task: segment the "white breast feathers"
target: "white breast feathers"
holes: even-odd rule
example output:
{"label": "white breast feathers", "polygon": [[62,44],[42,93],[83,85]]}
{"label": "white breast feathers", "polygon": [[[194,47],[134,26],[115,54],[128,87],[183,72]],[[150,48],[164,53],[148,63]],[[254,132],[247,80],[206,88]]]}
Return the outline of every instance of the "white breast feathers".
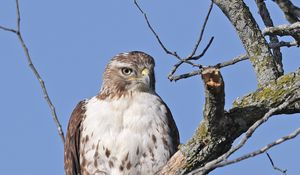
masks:
{"label": "white breast feathers", "polygon": [[100,100],[96,96],[87,101],[86,108],[85,118],[82,123],[81,127],[80,152],[80,163],[83,174],[87,174],[127,175],[153,174],[163,166],[174,152],[175,148],[172,147],[169,125],[168,127],[167,109],[160,98],[155,94],[141,92],[113,100]]}

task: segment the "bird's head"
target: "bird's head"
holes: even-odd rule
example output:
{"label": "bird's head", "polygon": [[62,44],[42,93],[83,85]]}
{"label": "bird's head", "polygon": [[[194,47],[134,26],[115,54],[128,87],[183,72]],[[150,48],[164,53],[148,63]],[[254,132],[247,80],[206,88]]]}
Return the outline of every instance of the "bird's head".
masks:
{"label": "bird's head", "polygon": [[111,59],[105,70],[103,77],[103,82],[101,90],[100,95],[106,98],[109,97],[113,98],[114,97],[120,97],[124,95],[133,93],[134,92],[155,92],[155,80],[154,69],[155,63],[153,58],[149,55],[145,53],[138,51],[134,51],[132,52],[119,54]]}

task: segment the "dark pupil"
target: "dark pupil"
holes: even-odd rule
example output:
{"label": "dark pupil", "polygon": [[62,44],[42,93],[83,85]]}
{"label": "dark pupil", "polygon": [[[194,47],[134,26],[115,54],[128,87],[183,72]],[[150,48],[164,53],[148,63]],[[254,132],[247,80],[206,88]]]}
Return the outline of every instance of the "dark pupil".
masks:
{"label": "dark pupil", "polygon": [[127,68],[124,68],[123,71],[125,74],[130,74],[131,72],[131,70]]}

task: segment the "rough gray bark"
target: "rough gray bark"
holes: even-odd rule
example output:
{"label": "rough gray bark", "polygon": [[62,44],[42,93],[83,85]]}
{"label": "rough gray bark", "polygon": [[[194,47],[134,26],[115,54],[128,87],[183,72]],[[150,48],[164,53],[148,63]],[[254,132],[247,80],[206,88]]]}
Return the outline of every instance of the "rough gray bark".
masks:
{"label": "rough gray bark", "polygon": [[242,0],[214,0],[214,3],[220,8],[230,21],[235,28],[246,50],[252,64],[254,68],[257,78],[259,87],[260,87],[269,82],[278,78],[279,74],[276,65],[269,48],[267,43],[249,9],[246,5]]}
{"label": "rough gray bark", "polygon": [[[258,8],[259,9],[259,13],[262,18],[263,21],[266,27],[272,27],[274,26],[273,21],[267,8],[265,2],[264,4],[264,0],[255,0]],[[272,48],[273,52],[274,59],[277,66],[277,70],[278,70],[280,75],[283,75],[284,71],[283,69],[282,58],[282,54],[280,50],[280,47],[276,47],[278,48]],[[277,37],[278,36],[270,36],[270,44],[274,43],[278,43],[279,41]]]}
{"label": "rough gray bark", "polygon": [[272,36],[276,35],[281,36],[291,36],[289,35],[293,36],[299,34],[300,30],[300,22],[295,22],[297,23],[294,23],[290,25],[282,25],[275,27],[270,27],[266,28],[263,32],[264,35],[268,35]]}
{"label": "rough gray bark", "polygon": [[[266,86],[235,101],[232,108],[227,112],[220,114],[219,113],[223,110],[217,107],[210,107],[208,111],[204,112],[204,118],[193,137],[187,144],[182,146],[178,152],[172,158],[168,165],[164,167],[161,174],[184,174],[216,158],[229,150],[233,141],[247,130],[251,125],[264,116],[266,112],[284,102],[287,98],[287,97],[300,98],[300,68],[296,72],[285,75],[271,82]],[[218,83],[222,80],[219,73],[219,78],[216,78],[215,70],[205,76],[211,81],[204,81],[206,89],[206,102],[208,106],[211,105],[223,106],[223,85]],[[276,114],[287,114],[300,113],[300,101],[296,101],[287,107],[277,112]],[[214,84],[214,86],[210,86],[209,84]]]}
{"label": "rough gray bark", "polygon": [[[296,7],[290,0],[272,0],[275,1],[283,12],[287,20],[292,24],[298,22],[300,22],[299,17],[300,19],[300,8]],[[292,34],[294,35],[290,35],[295,38],[299,45],[300,41],[300,34]]]}
{"label": "rough gray bark", "polygon": [[296,7],[290,0],[272,0],[275,1],[284,13],[287,20],[291,23],[299,22],[300,20],[299,21],[300,15],[300,8]]}
{"label": "rough gray bark", "polygon": [[[228,18],[236,30],[249,56],[257,76],[259,86],[257,90],[233,102],[233,107],[228,111],[224,111],[224,83],[221,74],[217,68],[210,68],[202,70],[202,77],[205,89],[205,105],[203,115],[203,119],[194,135],[187,144],[181,146],[179,151],[173,156],[165,167],[160,172],[160,174],[168,175],[175,174],[187,174],[195,169],[205,166],[209,162],[216,159],[230,149],[234,140],[250,128],[254,123],[262,118],[270,110],[274,109],[285,102],[287,98],[300,98],[300,69],[293,73],[280,76],[283,72],[279,72],[269,47],[249,9],[242,0],[213,0],[215,4],[219,7]],[[300,113],[300,102],[299,100],[282,109],[276,110],[276,114],[285,114]],[[214,168],[206,170],[203,174],[209,173]],[[270,21],[265,21],[267,26],[271,26]],[[276,38],[273,38],[274,43]]]}

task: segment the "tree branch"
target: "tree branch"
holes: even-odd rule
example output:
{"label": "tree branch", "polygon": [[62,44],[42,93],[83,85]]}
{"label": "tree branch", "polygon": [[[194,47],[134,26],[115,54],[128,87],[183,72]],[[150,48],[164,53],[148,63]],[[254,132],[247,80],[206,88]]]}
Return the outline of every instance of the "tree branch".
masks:
{"label": "tree branch", "polygon": [[[290,0],[272,0],[275,1],[277,3],[280,8],[284,13],[286,18],[289,22],[289,23],[294,24],[292,23],[300,22],[299,20],[300,16],[300,8],[296,7]],[[300,35],[299,33],[297,34],[293,34],[291,35],[299,44],[300,42]]]}
{"label": "tree branch", "polygon": [[290,0],[272,0],[275,1],[277,3],[280,8],[284,13],[287,20],[291,23],[299,22],[300,14],[300,8],[299,8],[293,4]]}
{"label": "tree branch", "polygon": [[[266,27],[272,27],[274,26],[273,21],[271,18],[268,10],[265,3],[264,4],[264,0],[256,0],[256,3],[259,10],[259,13]],[[274,59],[276,63],[278,71],[280,75],[280,76],[284,74],[283,66],[282,61],[282,54],[280,50],[280,47],[275,47],[271,49],[273,49],[273,53]],[[270,36],[270,44],[274,43],[278,43],[279,41],[277,37],[278,36]]]}
{"label": "tree branch", "polygon": [[134,3],[135,5],[142,14],[143,15],[148,27],[156,38],[158,42],[163,49],[166,53],[173,56],[179,60],[173,67],[168,76],[169,80],[173,81],[174,76],[173,75],[182,64],[185,63],[189,64],[194,67],[202,68],[202,65],[193,63],[191,60],[197,60],[204,56],[206,52],[211,45],[213,41],[214,37],[212,37],[204,49],[200,54],[195,56],[196,53],[198,49],[199,45],[202,40],[206,26],[207,23],[211,12],[213,7],[213,2],[211,1],[208,12],[206,16],[200,32],[199,38],[198,38],[194,47],[190,55],[184,58],[183,58],[176,53],[178,52],[172,51],[171,51],[168,49],[166,47],[163,43],[158,35],[153,28],[148,19],[147,15],[140,6],[137,1],[138,0],[134,0]]}
{"label": "tree branch", "polygon": [[271,43],[269,44],[270,48],[283,47],[290,47],[295,46],[299,47],[298,43],[297,42],[297,41],[288,42],[282,41],[281,41],[277,43]]}
{"label": "tree branch", "polygon": [[[219,157],[229,150],[233,141],[246,131],[248,132],[247,137],[250,136],[253,129],[261,124],[260,122],[265,120],[264,116],[269,116],[277,114],[285,114],[300,113],[300,68],[296,72],[284,75],[274,81],[270,82],[267,86],[260,88],[256,91],[245,96],[245,97],[238,99],[234,102],[233,107],[228,112],[224,112],[224,117],[219,114],[218,126],[213,129],[209,128],[215,126],[207,125],[206,116],[200,124],[196,132],[189,142],[181,147],[178,154],[182,156],[171,158],[182,160],[181,163],[175,171],[175,168],[163,172],[177,172],[174,174],[187,173],[199,167],[204,167],[209,162]],[[212,105],[211,110],[214,111],[216,109]],[[172,164],[168,163],[168,167],[173,167]],[[204,111],[204,115],[206,115],[207,111]],[[252,125],[252,130],[248,130]],[[218,91],[209,91],[212,93]],[[287,101],[289,104],[285,106]],[[167,166],[162,170],[166,170]],[[209,115],[215,114],[213,112]],[[282,143],[281,141],[276,143]]]}
{"label": "tree branch", "polygon": [[203,24],[201,30],[199,37],[192,52],[187,58],[189,61],[189,59],[192,60],[197,60],[203,56],[206,51],[209,47],[212,41],[213,41],[213,36],[211,39],[209,43],[206,48],[207,49],[204,49],[203,53],[195,57],[193,56],[195,55],[200,43],[202,40],[206,26],[207,23],[209,19],[213,6],[213,2],[212,0],[209,6],[209,9],[206,16]]}
{"label": "tree branch", "polygon": [[49,96],[44,82],[34,65],[31,58],[28,48],[23,39],[21,31],[21,26],[20,24],[21,18],[19,6],[19,2],[20,1],[16,0],[17,21],[17,28],[16,30],[4,27],[1,26],[0,29],[7,31],[12,32],[17,35],[17,36],[22,47],[25,53],[25,55],[27,59],[28,64],[30,68],[39,82],[42,90],[43,92],[44,98],[46,101],[51,111],[52,117],[56,125],[58,132],[59,135],[63,143],[65,142],[64,135],[61,125],[57,116],[55,108]]}
{"label": "tree branch", "polygon": [[[281,138],[271,143],[270,143],[264,147],[260,149],[244,155],[240,157],[236,158],[232,160],[225,160],[225,161],[218,164],[213,168],[221,167],[225,167],[224,166],[239,162],[246,159],[253,157],[254,157],[265,152],[271,148],[280,144],[284,142],[294,138],[300,134],[300,127],[293,132],[288,135]],[[194,174],[201,175],[206,173],[202,171],[204,170],[198,169],[190,173],[189,174]],[[284,173],[284,170],[283,171]]]}
{"label": "tree branch", "polygon": [[264,29],[263,34],[266,35],[275,36],[273,35],[284,36],[290,36],[299,34],[300,30],[300,22],[295,22],[297,23],[294,23],[290,25],[281,25],[274,27],[266,27],[268,28]]}
{"label": "tree branch", "polygon": [[259,88],[273,80],[275,80],[279,77],[279,73],[276,65],[268,46],[266,41],[261,32],[256,22],[248,8],[245,3],[241,0],[214,0],[214,2],[223,12],[228,18],[232,24],[235,28],[250,58],[250,60],[254,68],[258,82]]}
{"label": "tree branch", "polygon": [[0,25],[0,29],[2,29],[2,30],[14,33],[17,33],[17,31],[13,29],[5,27]]}
{"label": "tree branch", "polygon": [[296,98],[289,98],[284,102],[277,107],[270,109],[264,116],[264,117],[255,122],[247,131],[237,146],[231,148],[231,149],[221,156],[214,160],[205,164],[205,166],[194,171],[190,174],[205,174],[210,171],[218,167],[220,167],[234,163],[235,163],[250,157],[253,157],[266,151],[272,147],[281,143],[287,140],[296,137],[299,133],[297,132],[300,132],[300,128],[290,135],[278,140],[259,150],[236,159],[229,161],[227,159],[228,157],[245,145],[245,144],[259,126],[264,123],[272,116],[277,112],[282,110],[299,99],[300,98],[294,99]]}
{"label": "tree branch", "polygon": [[135,5],[139,10],[142,14],[143,15],[148,27],[156,38],[158,42],[163,49],[166,53],[167,54],[171,55],[175,57],[180,60],[181,60],[181,57],[174,51],[169,51],[163,43],[160,38],[156,32],[153,28],[151,24],[148,19],[147,15],[142,9],[138,3],[137,0],[134,0],[134,3]]}
{"label": "tree branch", "polygon": [[265,152],[274,170],[276,170],[282,173],[283,175],[287,175],[286,171],[287,172],[286,168],[285,170],[283,170],[281,169],[276,166],[275,165],[271,157],[268,152]]}

